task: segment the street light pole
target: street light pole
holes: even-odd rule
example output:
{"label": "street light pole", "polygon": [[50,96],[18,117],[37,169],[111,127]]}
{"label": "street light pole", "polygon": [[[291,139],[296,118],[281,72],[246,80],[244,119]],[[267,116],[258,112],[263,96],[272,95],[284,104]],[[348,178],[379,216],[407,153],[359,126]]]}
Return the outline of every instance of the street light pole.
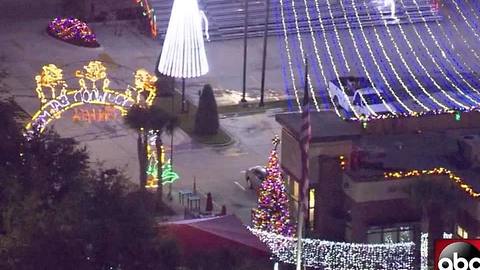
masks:
{"label": "street light pole", "polygon": [[245,14],[244,19],[244,49],[243,68],[243,89],[241,102],[245,103],[246,102],[246,76],[247,56],[247,41],[248,21],[248,12],[249,0],[245,0],[245,5],[244,10]]}
{"label": "street light pole", "polygon": [[265,20],[264,37],[263,52],[262,71],[261,86],[261,93],[259,106],[262,107],[264,106],[264,101],[265,81],[266,61],[267,50],[268,30],[269,14],[270,4],[270,0],[264,0],[266,1]]}
{"label": "street light pole", "polygon": [[185,102],[186,104],[185,95],[185,78],[182,77],[182,95],[181,99],[182,97],[181,104],[181,112],[183,113],[187,112],[185,110]]}

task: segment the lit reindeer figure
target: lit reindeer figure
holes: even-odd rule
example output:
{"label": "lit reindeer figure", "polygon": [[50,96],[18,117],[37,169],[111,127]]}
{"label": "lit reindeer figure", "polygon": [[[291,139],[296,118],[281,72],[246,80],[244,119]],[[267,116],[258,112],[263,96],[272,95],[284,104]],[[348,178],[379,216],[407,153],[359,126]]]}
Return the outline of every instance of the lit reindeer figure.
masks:
{"label": "lit reindeer figure", "polygon": [[57,96],[57,89],[61,88],[60,89],[60,95],[65,94],[67,85],[63,78],[62,69],[52,64],[48,65],[44,66],[43,65],[41,74],[35,76],[35,80],[37,85],[36,88],[36,93],[42,104],[47,102],[47,98],[43,89],[47,88],[50,90],[50,94],[49,99],[55,99]]}

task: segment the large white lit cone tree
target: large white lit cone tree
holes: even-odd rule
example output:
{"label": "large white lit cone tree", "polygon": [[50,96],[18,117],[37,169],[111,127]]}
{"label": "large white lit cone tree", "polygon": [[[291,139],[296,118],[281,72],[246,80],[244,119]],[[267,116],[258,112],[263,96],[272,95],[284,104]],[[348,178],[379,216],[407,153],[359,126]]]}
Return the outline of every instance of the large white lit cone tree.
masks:
{"label": "large white lit cone tree", "polygon": [[201,76],[207,73],[209,69],[204,44],[202,25],[202,20],[205,25],[205,33],[207,40],[209,39],[208,32],[208,21],[204,13],[199,9],[197,0],[175,0],[173,4],[171,15],[160,58],[158,69],[159,72],[165,75],[177,78],[192,78]]}

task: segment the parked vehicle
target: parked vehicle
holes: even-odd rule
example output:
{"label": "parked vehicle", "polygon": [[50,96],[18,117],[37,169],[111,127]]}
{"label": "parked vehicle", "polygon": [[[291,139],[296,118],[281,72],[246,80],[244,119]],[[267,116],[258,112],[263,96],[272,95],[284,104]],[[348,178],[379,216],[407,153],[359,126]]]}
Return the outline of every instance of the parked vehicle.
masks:
{"label": "parked vehicle", "polygon": [[[334,105],[343,109],[348,112],[352,112],[353,110],[359,114],[359,115],[368,116],[376,114],[382,114],[390,112],[382,100],[383,92],[381,89],[375,87],[367,78],[349,76],[351,77],[340,77],[329,82],[328,89],[329,94],[334,103]],[[390,108],[394,108],[392,105]]]}
{"label": "parked vehicle", "polygon": [[245,179],[249,188],[255,190],[256,192],[260,188],[261,184],[265,179],[267,174],[266,169],[264,166],[256,166],[249,168],[245,173]]}

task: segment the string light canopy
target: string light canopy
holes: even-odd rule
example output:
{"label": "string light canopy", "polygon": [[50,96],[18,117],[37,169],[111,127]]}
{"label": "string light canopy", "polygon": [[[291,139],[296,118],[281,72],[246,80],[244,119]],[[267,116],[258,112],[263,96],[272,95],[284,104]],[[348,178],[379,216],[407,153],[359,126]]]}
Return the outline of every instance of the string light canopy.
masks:
{"label": "string light canopy", "polygon": [[203,11],[199,10],[197,0],[175,0],[173,4],[171,15],[160,58],[158,69],[159,72],[165,75],[177,78],[193,78],[201,76],[207,73],[209,69],[204,44],[202,25],[202,20],[205,25],[205,32],[207,40],[209,40],[208,31],[208,21]]}
{"label": "string light canopy", "polygon": [[[406,243],[378,244],[362,244],[326,241],[315,239],[302,239],[302,262],[304,262],[304,266],[323,269],[350,270],[379,269],[393,269],[402,270],[413,269],[415,244],[411,242]],[[270,248],[275,260],[285,263],[294,264],[296,261],[296,255],[297,239],[293,237],[289,237],[256,229],[249,228],[251,232],[255,235]]]}

